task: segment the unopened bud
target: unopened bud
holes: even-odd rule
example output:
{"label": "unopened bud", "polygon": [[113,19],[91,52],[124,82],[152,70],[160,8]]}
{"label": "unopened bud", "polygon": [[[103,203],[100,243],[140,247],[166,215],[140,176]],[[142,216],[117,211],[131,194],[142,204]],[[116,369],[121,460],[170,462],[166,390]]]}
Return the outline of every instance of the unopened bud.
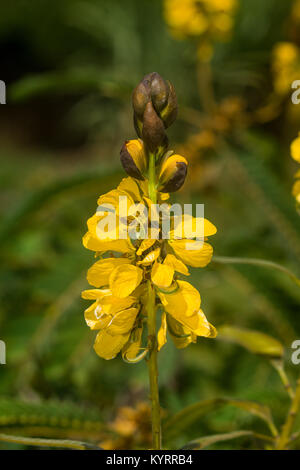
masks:
{"label": "unopened bud", "polygon": [[159,117],[150,101],[146,106],[143,117],[142,137],[145,143],[151,152],[155,152],[159,148],[167,148],[168,141],[163,122]]}
{"label": "unopened bud", "polygon": [[184,182],[187,174],[187,169],[188,163],[186,159],[182,156],[175,154],[173,154],[164,161],[162,165],[159,177],[159,185],[158,190],[161,192],[174,192],[180,189]]}
{"label": "unopened bud", "polygon": [[150,151],[162,155],[165,151],[167,147],[167,137],[165,131],[175,120],[177,113],[177,103],[175,91],[173,86],[170,82],[165,80],[157,73],[153,72],[145,76],[136,88],[133,93],[134,123],[138,136],[144,139],[146,144]]}
{"label": "unopened bud", "polygon": [[166,105],[162,110],[161,113],[161,117],[163,120],[166,128],[167,128],[176,120],[178,108],[177,101],[177,99],[174,87],[168,80],[169,90],[168,101]]}
{"label": "unopened bud", "polygon": [[120,156],[121,162],[125,171],[126,171],[128,175],[136,179],[140,180],[144,180],[143,174],[147,167],[146,154],[145,154],[143,142],[140,140],[130,140],[125,142],[121,149]]}

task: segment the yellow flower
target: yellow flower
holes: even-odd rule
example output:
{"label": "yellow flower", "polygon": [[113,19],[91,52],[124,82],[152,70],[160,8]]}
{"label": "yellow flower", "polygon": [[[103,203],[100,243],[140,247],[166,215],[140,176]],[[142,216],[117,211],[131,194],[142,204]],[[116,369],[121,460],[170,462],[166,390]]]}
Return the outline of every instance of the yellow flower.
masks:
{"label": "yellow flower", "polygon": [[[146,76],[136,89],[133,101],[135,118],[141,120],[143,140],[126,141],[121,152],[121,160],[126,170],[131,176],[123,179],[117,187],[98,198],[98,207],[94,215],[87,220],[88,231],[83,238],[83,245],[94,252],[97,259],[87,272],[87,280],[93,288],[83,291],[82,297],[93,302],[85,311],[85,320],[90,329],[98,331],[93,348],[99,356],[108,360],[120,353],[125,361],[133,363],[139,361],[154,347],[159,350],[166,344],[168,331],[177,347],[182,348],[197,340],[197,336],[214,337],[217,333],[200,308],[200,294],[192,285],[180,278],[190,274],[187,266],[204,268],[210,261],[214,250],[206,239],[216,233],[216,227],[206,219],[189,215],[174,215],[175,207],[168,203],[169,192],[176,190],[183,184],[188,164],[184,157],[167,150],[161,155],[162,147],[154,134],[158,130],[164,138],[166,128],[174,120],[177,109],[176,96],[172,85],[155,73]],[[161,310],[161,326],[157,334],[157,346],[149,324]],[[189,0],[189,9],[182,14],[186,21],[194,14],[195,0]],[[180,22],[180,3],[176,0],[177,10],[174,14],[174,21]],[[152,175],[148,170],[149,180],[145,177],[150,156],[152,160]],[[152,106],[150,118],[146,116],[149,102]],[[148,334],[143,334],[145,321],[148,327]],[[193,22],[194,28],[201,17],[197,9],[198,19]],[[148,336],[148,343],[142,344]]]}
{"label": "yellow flower", "polygon": [[[226,40],[232,29],[233,22],[233,18],[237,5],[237,0],[164,0],[164,13],[166,21],[170,28],[174,36],[178,38],[195,37],[200,39],[204,38],[207,44],[216,40]],[[200,58],[206,60],[210,60],[211,54],[206,49],[206,54],[199,53]]]}
{"label": "yellow flower", "polygon": [[95,301],[85,312],[85,318],[89,327],[94,330],[100,330],[96,338],[94,348],[98,355],[105,359],[112,359],[117,355],[130,339],[130,334],[136,321],[139,310],[137,298],[129,296],[125,298],[115,297],[110,289],[93,289],[82,292],[82,297],[86,299],[95,299]]}
{"label": "yellow flower", "polygon": [[[296,200],[298,205],[300,205],[300,180],[299,178],[294,184],[293,186],[292,193]],[[300,179],[300,174],[300,172],[298,175]]]}
{"label": "yellow flower", "polygon": [[300,163],[300,136],[299,136],[295,139],[294,139],[291,145],[291,155],[293,159]]}
{"label": "yellow flower", "polygon": [[171,318],[171,326],[169,329],[172,339],[182,339],[182,335],[186,340],[183,342],[175,343],[176,347],[179,343],[181,348],[188,345],[191,341],[195,341],[195,336],[216,337],[216,330],[207,320],[204,314],[200,308],[201,301],[199,292],[190,284],[185,281],[177,281],[172,290],[166,291],[159,290],[158,295],[162,303],[164,310],[167,314],[166,318],[162,318],[162,325],[158,337],[159,349],[167,341],[165,336],[166,328],[165,323],[167,318]]}
{"label": "yellow flower", "polygon": [[290,42],[280,42],[276,44],[273,50],[273,59],[272,66],[274,78],[274,86],[275,90],[279,95],[283,95],[290,91],[291,87],[291,83],[295,80],[299,78],[300,68],[300,52],[298,47],[294,44]]}
{"label": "yellow flower", "polygon": [[[299,163],[300,163],[300,133],[299,136],[295,139],[292,141],[290,149],[292,158]],[[292,191],[292,193],[296,200],[298,207],[300,204],[300,170],[298,170],[295,175],[296,181],[293,186]]]}
{"label": "yellow flower", "polygon": [[143,141],[139,139],[137,140],[130,140],[125,142],[121,150],[120,154],[121,158],[121,162],[126,172],[131,176],[140,180],[144,180],[143,174],[146,170],[147,166],[147,161]]}
{"label": "yellow flower", "polygon": [[160,184],[158,189],[163,192],[173,192],[178,190],[183,184],[185,180],[187,172],[188,163],[186,159],[182,156],[175,154],[173,154],[164,161],[161,168],[159,176],[159,180]]}

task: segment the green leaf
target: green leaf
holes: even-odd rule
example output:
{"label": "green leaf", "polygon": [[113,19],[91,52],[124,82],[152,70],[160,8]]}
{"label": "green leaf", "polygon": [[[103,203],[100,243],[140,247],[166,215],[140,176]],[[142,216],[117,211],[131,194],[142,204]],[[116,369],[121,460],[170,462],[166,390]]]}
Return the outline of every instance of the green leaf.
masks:
{"label": "green leaf", "polygon": [[253,265],[258,267],[262,267],[269,268],[285,273],[294,283],[300,286],[300,279],[298,279],[296,275],[287,268],[278,263],[269,260],[254,258],[229,257],[223,256],[213,256],[212,262],[224,264],[236,264]]}
{"label": "green leaf", "polygon": [[182,447],[182,449],[193,450],[200,450],[219,442],[226,441],[234,439],[245,436],[252,436],[255,434],[251,431],[247,431],[241,430],[240,431],[236,431],[228,433],[211,435],[212,436],[205,436],[191,441]]}
{"label": "green leaf", "polygon": [[168,439],[175,436],[196,422],[203,415],[221,406],[228,405],[236,407],[262,419],[269,427],[273,435],[277,434],[269,407],[254,401],[243,400],[223,398],[217,398],[213,399],[198,402],[183,409],[165,421],[163,428],[165,438]]}
{"label": "green leaf", "polygon": [[70,440],[45,439],[39,438],[33,438],[11,435],[4,434],[0,434],[0,441],[10,443],[19,444],[23,446],[29,446],[50,447],[70,449],[77,450],[100,450],[101,448],[97,446],[85,442]]}
{"label": "green leaf", "polygon": [[74,429],[100,431],[103,427],[103,422],[100,413],[96,408],[82,407],[75,403],[58,401],[30,402],[26,402],[15,399],[0,398],[0,428],[18,427],[22,428],[30,425],[32,427],[47,426],[62,429]]}
{"label": "green leaf", "polygon": [[14,232],[24,219],[48,203],[51,199],[56,197],[67,191],[76,189],[81,186],[87,184],[90,186],[93,183],[100,183],[105,184],[109,179],[120,175],[120,174],[117,168],[112,167],[110,168],[103,168],[99,171],[88,171],[79,173],[57,180],[38,190],[29,194],[17,207],[8,212],[6,216],[3,218],[0,231],[0,241],[2,243],[9,239],[10,235]]}
{"label": "green leaf", "polygon": [[228,326],[226,325],[218,329],[218,339],[229,341],[240,345],[248,349],[251,353],[263,356],[267,356],[269,358],[283,358],[284,349],[281,343],[276,339],[270,336],[263,333],[257,331]]}

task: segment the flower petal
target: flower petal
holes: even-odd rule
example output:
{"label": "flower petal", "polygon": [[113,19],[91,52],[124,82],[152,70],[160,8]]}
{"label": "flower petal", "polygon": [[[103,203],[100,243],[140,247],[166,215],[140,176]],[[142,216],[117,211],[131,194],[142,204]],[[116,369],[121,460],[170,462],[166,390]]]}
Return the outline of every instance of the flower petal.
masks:
{"label": "flower petal", "polygon": [[109,284],[109,277],[112,272],[117,266],[121,266],[126,264],[130,264],[130,260],[127,258],[106,258],[98,261],[88,270],[87,277],[88,282],[93,286],[97,287],[101,287]]}
{"label": "flower petal", "polygon": [[155,262],[152,268],[151,273],[151,279],[153,283],[154,284],[159,287],[166,288],[170,286],[173,280],[174,273],[174,269],[170,266],[156,262]]}
{"label": "flower petal", "polygon": [[131,336],[128,342],[124,347],[122,351],[122,354],[123,358],[131,360],[136,358],[135,357],[139,354],[140,347],[141,348],[143,327],[139,327],[141,328],[136,328],[131,334]]}
{"label": "flower petal", "polygon": [[105,313],[105,312],[102,305],[98,302],[94,302],[90,307],[86,309],[84,313],[85,317],[85,320],[87,324],[92,330],[103,329],[107,326],[111,319],[111,316]]}
{"label": "flower petal", "polygon": [[109,280],[109,284],[113,295],[117,297],[124,298],[131,294],[141,282],[143,277],[143,271],[138,266],[130,265],[119,266],[114,269],[110,275]]}
{"label": "flower petal", "polygon": [[191,342],[195,342],[196,340],[194,336],[191,331],[187,328],[186,328],[180,323],[171,316],[169,314],[167,317],[168,331],[175,345],[178,349],[181,349],[187,347]]}
{"label": "flower petal", "polygon": [[201,301],[199,292],[192,285],[185,281],[177,281],[178,289],[172,292],[168,293],[158,291],[158,294],[161,300],[164,307],[165,311],[171,315],[179,321],[180,321],[180,318],[191,317],[199,310]]}
{"label": "flower petal", "polygon": [[115,358],[125,344],[128,340],[130,335],[129,333],[122,335],[113,336],[107,333],[105,330],[99,332],[97,336],[95,341],[94,348],[97,354],[104,359],[109,360]]}
{"label": "flower petal", "polygon": [[166,344],[167,340],[166,334],[167,332],[167,327],[166,314],[167,313],[163,312],[161,318],[161,325],[158,332],[157,337],[158,347],[158,351],[160,351],[162,347]]}
{"label": "flower petal", "polygon": [[138,308],[129,308],[119,312],[114,315],[111,319],[107,326],[106,331],[113,336],[118,335],[124,334],[131,331],[132,328],[139,310]]}
{"label": "flower petal", "polygon": [[181,240],[169,240],[169,245],[174,251],[177,257],[186,264],[187,264],[193,267],[205,267],[211,260],[213,253],[213,249],[211,245],[205,242],[201,242],[196,240],[191,240],[183,239]]}
{"label": "flower petal", "polygon": [[142,253],[150,248],[156,241],[156,239],[146,239],[142,241],[136,253],[138,256],[142,255]]}
{"label": "flower petal", "polygon": [[172,254],[168,254],[165,259],[163,263],[165,265],[171,266],[174,270],[180,273],[185,275],[189,275],[189,272],[186,266],[183,262],[176,258],[176,256]]}
{"label": "flower petal", "polygon": [[115,240],[102,240],[93,235],[88,231],[84,236],[82,240],[84,247],[90,250],[100,252],[98,253],[103,253],[107,251],[111,251],[125,254],[126,253],[131,253],[134,251],[134,247],[132,245],[129,240],[125,239]]}

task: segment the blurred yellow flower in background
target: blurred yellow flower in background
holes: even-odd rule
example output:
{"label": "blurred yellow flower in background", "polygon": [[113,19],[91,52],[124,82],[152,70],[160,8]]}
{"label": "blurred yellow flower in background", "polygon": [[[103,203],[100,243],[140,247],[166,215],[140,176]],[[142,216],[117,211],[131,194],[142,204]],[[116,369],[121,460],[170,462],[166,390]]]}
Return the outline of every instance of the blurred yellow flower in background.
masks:
{"label": "blurred yellow flower in background", "polygon": [[291,90],[291,85],[294,80],[299,79],[300,73],[300,50],[294,43],[290,42],[281,42],[276,44],[273,50],[272,66],[274,79],[274,88],[277,93],[281,95],[285,94]]}
{"label": "blurred yellow flower in background", "polygon": [[[291,144],[291,149],[290,147],[292,157],[296,162],[300,163],[300,133],[299,135],[296,139],[295,138]],[[300,170],[298,170],[295,175],[296,181],[293,186],[292,193],[296,200],[298,205],[300,206]]]}
{"label": "blurred yellow flower in background", "polygon": [[112,450],[116,449],[120,450],[133,449],[143,449],[151,447],[151,408],[146,402],[139,402],[135,408],[128,406],[123,406],[118,409],[115,419],[109,424],[109,428],[112,433],[112,436],[99,443],[101,447],[106,450]]}
{"label": "blurred yellow flower in background", "polygon": [[164,5],[164,12],[166,21],[173,35],[178,39],[191,38],[196,38],[201,41],[198,45],[198,58],[201,60],[209,60],[212,54],[212,44],[216,41],[223,41],[229,38],[233,25],[233,18],[237,5],[237,0],[165,0]]}

